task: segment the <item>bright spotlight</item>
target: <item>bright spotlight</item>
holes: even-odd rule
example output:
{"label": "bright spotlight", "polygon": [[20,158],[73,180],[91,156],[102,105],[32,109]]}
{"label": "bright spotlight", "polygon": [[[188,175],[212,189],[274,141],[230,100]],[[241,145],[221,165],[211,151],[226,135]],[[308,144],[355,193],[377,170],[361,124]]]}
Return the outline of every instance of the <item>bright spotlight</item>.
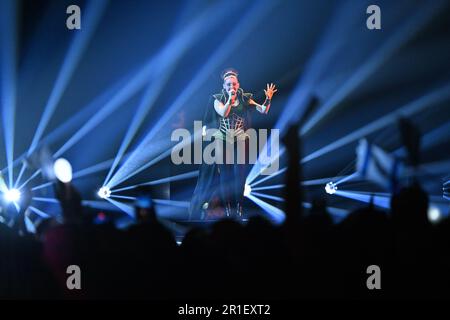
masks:
{"label": "bright spotlight", "polygon": [[72,168],[70,164],[67,160],[63,158],[60,158],[55,161],[53,167],[55,175],[61,182],[65,183],[69,183],[72,179]]}
{"label": "bright spotlight", "polygon": [[441,221],[442,215],[440,209],[434,206],[430,206],[428,210],[428,218],[430,222],[434,223],[439,221],[440,219]]}
{"label": "bright spotlight", "polygon": [[331,194],[331,195],[336,193],[337,189],[338,189],[336,184],[332,182],[328,182],[330,183],[327,183],[325,187],[325,191],[329,194]]}
{"label": "bright spotlight", "polygon": [[252,190],[250,185],[249,184],[245,184],[244,191],[244,196],[247,197],[249,196]]}
{"label": "bright spotlight", "polygon": [[7,190],[4,195],[4,200],[5,198],[6,202],[18,202],[20,198],[21,194],[19,190],[15,189],[9,189],[11,190]]}
{"label": "bright spotlight", "polygon": [[99,189],[98,193],[97,193],[100,198],[105,199],[109,198],[111,194],[111,191],[109,187],[105,186],[104,186]]}

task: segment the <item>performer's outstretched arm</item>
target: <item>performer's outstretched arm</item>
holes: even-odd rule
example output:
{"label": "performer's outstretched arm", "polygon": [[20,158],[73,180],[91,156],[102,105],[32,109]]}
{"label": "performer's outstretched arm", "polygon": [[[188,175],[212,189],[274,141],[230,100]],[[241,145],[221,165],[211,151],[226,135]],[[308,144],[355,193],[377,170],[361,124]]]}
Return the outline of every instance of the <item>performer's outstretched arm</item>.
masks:
{"label": "performer's outstretched arm", "polygon": [[249,102],[250,104],[255,106],[256,108],[260,113],[267,114],[270,108],[270,106],[271,100],[266,98],[266,99],[262,105],[259,104],[252,99],[249,100]]}
{"label": "performer's outstretched arm", "polygon": [[263,104],[261,105],[256,102],[252,99],[249,100],[249,104],[254,105],[259,112],[265,114],[267,114],[270,108],[271,100],[271,99],[273,95],[277,90],[274,84],[272,83],[271,85],[267,84],[267,89],[263,91],[265,92],[266,98]]}

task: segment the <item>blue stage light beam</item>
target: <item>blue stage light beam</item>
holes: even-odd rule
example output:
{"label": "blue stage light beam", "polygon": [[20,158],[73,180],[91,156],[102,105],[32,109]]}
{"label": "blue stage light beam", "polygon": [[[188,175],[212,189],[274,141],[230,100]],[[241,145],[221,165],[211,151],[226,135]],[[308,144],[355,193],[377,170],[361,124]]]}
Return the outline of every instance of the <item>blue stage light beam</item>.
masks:
{"label": "blue stage light beam", "polygon": [[444,219],[448,217],[448,206],[446,205],[442,205],[430,204],[428,208],[427,216],[429,221],[434,224],[438,223]]}
{"label": "blue stage light beam", "polygon": [[138,91],[147,79],[153,67],[153,59],[143,70],[138,72],[127,84],[127,85],[114,95],[112,99],[100,110],[92,117],[54,154],[55,158],[59,157],[74,145],[82,138],[93,129],[114,111]]}
{"label": "blue stage light beam", "polygon": [[265,177],[253,183],[250,183],[259,175],[255,175],[253,179],[251,179],[253,178],[249,175],[246,180],[246,184],[248,184],[252,186],[253,187],[272,178],[277,176],[283,173],[288,169],[285,167],[272,174]]}
{"label": "blue stage light beam", "polygon": [[134,185],[121,188],[117,189],[112,189],[111,192],[119,192],[134,189],[141,186],[155,185],[170,182],[178,181],[193,178],[198,176],[199,172],[200,171],[197,170],[193,171],[177,175],[160,179],[146,182]]}
{"label": "blue stage light beam", "polygon": [[[426,133],[421,137],[421,141],[422,151],[433,148],[438,145],[447,141],[450,137],[450,122],[448,122]],[[397,156],[406,156],[406,148],[402,146],[393,152]]]}
{"label": "blue stage light beam", "polygon": [[59,200],[58,200],[54,198],[38,197],[32,197],[32,200],[42,202],[57,204],[59,204]]}
{"label": "blue stage light beam", "polygon": [[171,74],[176,64],[175,60],[173,63],[173,67],[157,81],[153,81],[145,93],[140,103],[128,129],[122,142],[115,158],[111,166],[107,175],[104,180],[103,185],[106,185],[115,169],[124,155],[127,149],[137,132],[145,118],[148,113],[165,85]]}
{"label": "blue stage light beam", "polygon": [[20,206],[17,202],[13,202],[13,204],[17,212],[20,212]]}
{"label": "blue stage light beam", "polygon": [[352,75],[336,92],[326,103],[321,106],[305,124],[301,127],[301,134],[304,135],[310,131],[315,126],[341,102],[348,96],[362,83],[400,48],[406,43],[432,19],[443,7],[446,4],[445,1],[434,1],[428,3],[415,12],[391,37],[387,39],[379,49],[371,56],[369,60],[357,69]]}
{"label": "blue stage light beam", "polygon": [[446,181],[445,180],[447,179],[445,178],[446,179],[442,179],[446,182],[444,182],[442,186],[442,190],[445,195],[449,195],[450,197],[450,180]]}
{"label": "blue stage light beam", "polygon": [[7,192],[8,188],[8,187],[5,182],[2,174],[0,172],[0,192],[3,193]]}
{"label": "blue stage light beam", "polygon": [[0,9],[0,13],[1,65],[0,69],[1,83],[1,93],[2,119],[8,171],[8,184],[9,188],[13,188],[13,170],[14,148],[15,115],[16,111],[16,69],[17,61],[16,57],[17,45],[16,41],[17,37],[17,10],[16,1],[10,0],[1,1]]}
{"label": "blue stage light beam", "polygon": [[[302,164],[320,157],[361,138],[379,130],[386,126],[394,123],[401,117],[410,117],[416,113],[420,112],[429,107],[445,101],[450,98],[450,82],[441,87],[428,94],[427,94],[408,104],[399,108],[388,114],[374,121],[359,129],[358,129],[326,146],[319,149],[304,157],[301,161]],[[267,176],[265,180],[270,179],[271,176]],[[283,168],[279,170],[287,170]],[[246,178],[249,179],[250,175]]]}
{"label": "blue stage light beam", "polygon": [[326,71],[328,65],[336,54],[345,41],[336,41],[336,35],[344,33],[346,28],[354,18],[354,12],[353,5],[350,1],[337,6],[336,11],[331,18],[328,23],[325,30],[304,69],[288,101],[274,127],[280,129],[282,134],[289,124],[298,121],[304,113],[310,98],[312,90],[317,84],[321,75]]}
{"label": "blue stage light beam", "polygon": [[[354,190],[346,190],[344,191],[355,193],[367,195],[374,195],[383,197],[387,197],[387,198],[391,197],[391,193],[383,192],[373,192]],[[440,196],[432,195],[429,194],[428,196],[431,202],[436,203],[437,203],[443,200],[442,199]]]}
{"label": "blue stage light beam", "polygon": [[112,162],[112,159],[105,161],[89,167],[78,171],[73,174],[73,179],[79,178],[96,173],[103,171],[108,169]]}
{"label": "blue stage light beam", "polygon": [[208,78],[213,70],[225,60],[225,58],[231,54],[239,44],[250,32],[257,24],[261,20],[275,7],[276,1],[258,1],[252,8],[247,11],[246,15],[239,20],[240,22],[235,26],[233,30],[220,46],[211,56],[201,69],[173,103],[156,123],[138,146],[130,157],[118,170],[111,178],[107,184],[113,187],[118,184],[116,176],[120,177],[127,176],[129,178],[133,175],[129,174],[130,167],[126,162],[129,161],[134,161],[136,156],[144,151],[143,146],[147,145],[171,118],[189,99],[193,92],[199,88]]}
{"label": "blue stage light beam", "polygon": [[[73,175],[72,179],[76,179],[79,178],[99,172],[103,171],[108,169],[112,163],[113,163],[114,159],[110,159],[91,166],[73,173]],[[54,184],[52,183],[54,182],[49,182],[36,186],[31,189],[33,191],[48,187]]]}
{"label": "blue stage light beam", "polygon": [[119,212],[123,211],[116,206],[110,203],[105,201],[87,200],[83,200],[82,203],[83,206],[86,207],[100,210],[115,211],[121,211]]}
{"label": "blue stage light beam", "polygon": [[280,197],[270,195],[261,193],[255,192],[252,190],[250,194],[251,194],[260,198],[264,198],[272,200],[279,202],[284,202],[284,199]]}
{"label": "blue stage light beam", "polygon": [[[117,176],[113,176],[107,185],[110,188],[119,184],[140,172],[144,171],[144,170],[170,155],[172,150],[170,149],[162,153],[158,156],[150,161],[145,165],[132,172],[132,173],[127,176],[123,177],[119,180],[117,181],[113,178]],[[121,167],[124,168],[124,166]],[[132,167],[135,168],[137,167]]]}
{"label": "blue stage light beam", "polygon": [[251,193],[246,197],[251,200],[268,214],[270,218],[270,220],[272,220],[277,224],[281,224],[284,222],[285,218],[285,213],[280,209],[260,199]]}
{"label": "blue stage light beam", "polygon": [[124,212],[129,216],[134,219],[135,217],[135,211],[133,207],[131,206],[109,198],[104,199],[106,200]]}
{"label": "blue stage light beam", "polygon": [[17,189],[8,189],[3,195],[4,200],[8,203],[13,203],[16,205],[19,200],[20,200],[21,196],[21,194],[19,190]]}
{"label": "blue stage light beam", "polygon": [[[149,86],[138,108],[138,110],[128,130],[117,154],[115,160],[104,181],[104,185],[108,184],[112,174],[132,140],[145,117],[153,105],[160,92],[164,86],[175,66],[177,62],[188,48],[201,36],[212,27],[221,21],[224,17],[223,13],[228,12],[230,8],[224,9],[215,7],[209,9],[201,15],[194,24],[191,24],[190,28],[181,33],[182,37],[177,37],[178,43],[175,51],[173,42],[161,54],[158,65],[159,71],[162,75],[160,79]],[[218,16],[213,12],[223,12]],[[219,6],[224,7],[223,1]]]}
{"label": "blue stage light beam", "polygon": [[[420,11],[403,25],[370,59],[367,63],[363,64],[337,92],[323,105],[312,116],[301,128],[301,135],[305,134],[320,121],[334,108],[365,80],[385,61],[399,48],[406,42],[430,20],[446,2],[440,1],[434,2],[425,9]],[[319,63],[311,63],[310,72],[307,73],[306,80],[301,79],[290,98],[289,103],[280,117],[275,127],[284,130],[288,122],[297,120],[303,113],[309,98],[311,87],[320,72],[316,72],[316,68],[320,68]],[[258,160],[251,170],[247,179],[247,183],[251,183],[264,169],[267,165],[262,166]],[[319,59],[320,54],[328,56],[320,50],[313,62],[321,62],[324,67],[323,58]],[[272,163],[276,158],[281,156],[281,152],[285,149],[280,147],[280,154],[272,156]],[[326,41],[329,37],[324,37],[325,44],[330,41]],[[335,36],[335,31],[331,29],[331,33]],[[331,41],[335,43],[339,41]],[[351,12],[351,10],[346,11]]]}
{"label": "blue stage light beam", "polygon": [[283,184],[279,184],[277,185],[273,185],[261,187],[251,188],[253,192],[254,191],[271,190],[276,189],[281,189],[285,187],[287,185]]}
{"label": "blue stage light beam", "polygon": [[326,209],[335,219],[335,223],[336,221],[336,219],[342,220],[343,219],[349,214],[349,211],[344,209],[333,207],[326,207]]}
{"label": "blue stage light beam", "polygon": [[[336,194],[343,197],[359,201],[366,203],[373,201],[373,204],[384,209],[390,209],[390,205],[391,197],[389,194],[386,196],[379,195],[376,193],[372,194],[350,191],[337,191]],[[449,215],[444,210],[448,209],[446,204],[439,203],[435,202],[430,202],[428,210],[428,217],[431,222],[436,222],[441,219]]]}
{"label": "blue stage light beam", "polygon": [[346,191],[342,190],[338,190],[333,194],[335,195],[355,200],[362,202],[369,203],[373,200],[373,204],[384,209],[389,209],[390,207],[390,197],[386,197],[382,196],[364,194],[353,192]]}
{"label": "blue stage light beam", "polygon": [[154,199],[153,201],[155,204],[168,206],[172,206],[184,208],[189,208],[190,204],[190,202],[188,201],[178,201],[174,200],[158,199]]}
{"label": "blue stage light beam", "polygon": [[[132,72],[118,81],[100,95],[95,98],[89,104],[74,115],[42,139],[41,139],[35,149],[38,149],[44,145],[52,145],[63,136],[71,132],[87,121],[86,119],[103,107],[119,89],[121,89],[125,84],[129,82]],[[22,166],[19,175],[15,182],[15,188],[19,185],[21,178],[27,168],[23,165]],[[27,151],[14,161],[14,165],[24,160],[28,157],[28,151]]]}
{"label": "blue stage light beam", "polygon": [[186,27],[185,26],[199,10],[202,7],[200,3],[195,1],[187,1],[183,3],[183,8],[179,12],[173,26],[173,32],[179,32],[182,28]]}
{"label": "blue stage light beam", "polygon": [[41,169],[38,169],[37,171],[33,173],[33,175],[26,180],[18,189],[19,190],[20,190],[25,186],[31,181],[35,178],[41,173]]}
{"label": "blue stage light beam", "polygon": [[159,53],[151,57],[142,68],[127,84],[127,85],[114,95],[112,99],[73,136],[55,153],[54,157],[59,157],[70,148],[120,106],[134,95],[155,75],[163,71],[159,69],[162,61],[169,58],[176,52],[182,51],[183,47],[191,43],[193,35],[200,30],[206,32],[216,24],[210,23],[215,20],[211,15],[202,15],[199,19],[195,20],[190,26],[186,28],[166,45]]}
{"label": "blue stage light beam", "polygon": [[447,84],[428,94],[376,120],[359,129],[358,129],[326,146],[319,149],[304,157],[300,162],[303,163],[313,160],[339,148],[366,136],[383,128],[386,126],[396,122],[399,117],[411,117],[412,115],[432,106],[445,101],[450,97],[450,83]]}
{"label": "blue stage light beam", "polygon": [[[347,2],[337,8],[337,12],[333,15],[322,37],[306,65],[303,72],[290,96],[288,101],[274,127],[280,129],[280,135],[283,135],[286,128],[288,128],[290,123],[296,122],[303,116],[310,101],[312,92],[320,77],[326,69],[328,64],[341,46],[343,45],[344,41],[335,41],[336,34],[340,32],[344,32],[343,28],[354,17],[350,2]],[[257,176],[261,175],[262,171],[269,166],[267,164],[263,164],[258,160],[251,169],[246,180],[246,184],[251,184]],[[271,155],[271,163],[283,155],[285,148],[280,146],[278,154]],[[263,146],[262,153],[267,155],[267,144]]]}
{"label": "blue stage light beam", "polygon": [[[356,174],[351,174],[353,175],[325,178],[310,180],[305,180],[301,182],[301,185],[304,186],[317,185],[321,185],[333,181],[337,180],[339,182],[335,182],[335,184],[344,182],[354,178]],[[255,184],[251,185],[251,188],[252,192],[255,191],[269,190],[276,189],[280,189],[285,187],[285,184],[269,185],[270,186],[259,187],[255,187],[253,186],[261,181],[257,181]],[[286,170],[284,169],[283,173]]]}
{"label": "blue stage light beam", "polygon": [[83,17],[83,27],[81,31],[74,32],[74,38],[69,48],[50,95],[45,107],[28,152],[28,156],[34,151],[43,134],[45,129],[53,114],[62,96],[65,91],[70,80],[77,66],[95,31],[107,4],[107,0],[98,0],[94,1],[90,1],[88,6],[85,10],[86,13]]}
{"label": "blue stage light beam", "polygon": [[337,180],[337,181],[334,182],[335,185],[338,185],[344,183],[348,181],[353,180],[359,177],[360,176],[358,172],[356,172],[347,176]]}
{"label": "blue stage light beam", "polygon": [[329,182],[332,181],[332,182],[337,180],[344,179],[347,177],[350,177],[350,175],[348,176],[341,176],[326,178],[315,179],[302,181],[301,184],[301,185],[305,186],[316,185],[321,185]]}
{"label": "blue stage light beam", "polygon": [[115,198],[119,199],[130,200],[135,201],[136,199],[136,197],[126,196],[114,195],[110,195],[109,198]]}
{"label": "blue stage light beam", "polygon": [[[260,175],[262,175],[263,171],[271,165],[275,161],[283,155],[286,150],[283,146],[279,146],[278,153],[270,153],[270,160],[265,163],[261,163],[259,155],[257,160],[250,171],[246,179],[246,184],[250,184]],[[267,176],[252,185],[258,184],[282,173],[287,169],[283,168],[272,174]],[[259,154],[264,154],[268,155],[268,148],[266,143]],[[271,136],[267,139],[272,139],[273,137]]]}
{"label": "blue stage light beam", "polygon": [[[122,174],[129,172],[133,168],[137,168],[125,177],[119,176],[119,172],[116,173],[106,185],[111,188],[118,185],[124,181],[148,168],[171,154],[172,150],[172,146],[173,142],[170,142],[167,138],[166,140],[162,139],[164,141],[168,141],[169,147],[163,152],[158,156],[150,161],[147,160],[148,155],[144,152],[137,157],[134,158],[133,161],[129,160],[133,154],[126,160],[122,166]],[[187,138],[183,143],[178,143],[177,146],[181,148],[191,143]],[[160,152],[160,148],[155,148],[155,142],[151,143],[153,153]],[[200,137],[202,133],[200,129],[198,132],[194,132],[194,141]],[[145,165],[138,167],[140,163],[144,162],[142,159],[146,160],[145,161]],[[127,166],[127,168],[123,167]],[[167,147],[163,146],[165,148]]]}
{"label": "blue stage light beam", "polygon": [[326,192],[327,193],[331,195],[335,194],[338,189],[337,185],[336,184],[332,182],[328,182],[325,186],[325,188],[324,188]]}
{"label": "blue stage light beam", "polygon": [[33,212],[40,216],[40,217],[45,218],[49,218],[50,216],[50,215],[37,208],[33,206],[29,206],[28,208]]}
{"label": "blue stage light beam", "polygon": [[37,190],[52,186],[53,184],[53,182],[49,182],[42,184],[34,187],[30,189],[33,191],[37,191]]}
{"label": "blue stage light beam", "polygon": [[[72,180],[78,178],[92,174],[108,169],[113,160],[112,159],[107,161],[106,161],[92,166],[81,170],[74,173],[73,174]],[[34,191],[54,185],[53,184],[53,182],[49,182],[36,186],[32,188],[32,191]]]}
{"label": "blue stage light beam", "polygon": [[438,174],[447,173],[450,167],[450,160],[442,160],[444,161],[439,161],[420,165],[417,171],[416,172],[413,168],[411,169],[406,171],[407,176],[408,175],[413,175],[418,173],[421,174],[430,174],[434,175]]}
{"label": "blue stage light beam", "polygon": [[[340,176],[325,178],[306,180],[302,181],[301,184],[303,186],[315,185],[319,185],[327,183],[331,181],[334,181],[342,179],[347,179],[345,178],[352,176],[350,175],[346,176]],[[254,190],[258,190],[258,188],[254,188],[256,185],[268,180],[276,175],[283,173],[288,169],[286,167],[281,169],[272,175],[266,177],[262,179],[255,182],[255,183],[251,184],[252,189]],[[259,190],[263,190],[265,189],[261,189]]]}

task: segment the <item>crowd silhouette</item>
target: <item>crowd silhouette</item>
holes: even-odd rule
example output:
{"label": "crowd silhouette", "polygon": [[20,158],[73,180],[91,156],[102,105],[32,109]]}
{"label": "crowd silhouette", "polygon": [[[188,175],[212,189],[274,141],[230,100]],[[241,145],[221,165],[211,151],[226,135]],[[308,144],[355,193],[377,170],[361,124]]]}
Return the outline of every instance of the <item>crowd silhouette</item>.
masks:
{"label": "crowd silhouette", "polygon": [[[13,224],[0,223],[0,298],[7,299],[216,299],[232,299],[241,298],[264,299],[332,298],[345,299],[448,298],[450,285],[450,220],[446,219],[437,224],[430,224],[427,218],[428,197],[418,183],[412,183],[391,196],[391,209],[388,213],[377,210],[371,203],[351,213],[341,222],[336,225],[328,214],[324,200],[317,199],[307,212],[300,204],[304,196],[299,183],[302,168],[298,165],[301,157],[301,141],[297,134],[298,124],[288,129],[283,141],[287,149],[288,167],[284,197],[286,218],[282,225],[274,225],[261,216],[252,217],[246,224],[227,219],[217,221],[208,228],[194,227],[187,232],[181,244],[177,245],[173,234],[158,219],[155,211],[138,207],[136,223],[126,229],[117,229],[113,223],[93,224],[91,219],[84,219],[81,197],[72,185],[59,183],[54,186],[61,205],[62,223],[51,218],[44,220],[37,226],[35,235],[27,233],[23,221],[25,205],[16,217]],[[369,290],[366,283],[368,276],[367,267],[371,265],[378,265],[381,271],[381,290]],[[78,265],[81,271],[81,290],[67,289],[68,265]],[[31,197],[25,193],[25,204]]]}

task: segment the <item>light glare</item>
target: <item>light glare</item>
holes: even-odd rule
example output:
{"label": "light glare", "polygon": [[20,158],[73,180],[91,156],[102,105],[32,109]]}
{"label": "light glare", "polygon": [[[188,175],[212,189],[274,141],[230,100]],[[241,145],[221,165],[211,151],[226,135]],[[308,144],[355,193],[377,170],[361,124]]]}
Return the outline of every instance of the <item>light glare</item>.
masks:
{"label": "light glare", "polygon": [[104,186],[99,189],[98,193],[97,193],[100,198],[105,199],[109,198],[111,195],[111,191],[109,187],[105,186]]}
{"label": "light glare", "polygon": [[325,187],[325,191],[329,194],[331,194],[331,195],[336,193],[337,189],[338,189],[336,184],[332,182],[328,182],[330,183],[327,183]]}
{"label": "light glare", "polygon": [[19,190],[15,189],[9,189],[11,190],[7,190],[4,195],[4,199],[8,202],[15,202],[19,201],[21,194]]}

